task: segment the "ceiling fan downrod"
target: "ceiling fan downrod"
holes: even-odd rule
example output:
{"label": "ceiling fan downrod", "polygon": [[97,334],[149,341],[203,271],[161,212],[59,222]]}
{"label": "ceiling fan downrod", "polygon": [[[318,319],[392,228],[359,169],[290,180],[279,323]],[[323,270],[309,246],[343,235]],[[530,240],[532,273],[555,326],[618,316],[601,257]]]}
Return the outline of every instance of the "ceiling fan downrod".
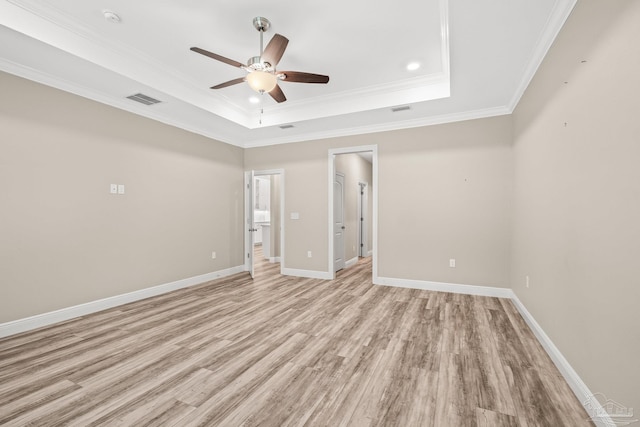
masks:
{"label": "ceiling fan downrod", "polygon": [[255,28],[259,31],[260,35],[260,56],[261,58],[264,52],[263,45],[263,33],[269,29],[271,24],[270,25],[270,21],[266,18],[262,17],[255,17],[253,21],[253,24]]}

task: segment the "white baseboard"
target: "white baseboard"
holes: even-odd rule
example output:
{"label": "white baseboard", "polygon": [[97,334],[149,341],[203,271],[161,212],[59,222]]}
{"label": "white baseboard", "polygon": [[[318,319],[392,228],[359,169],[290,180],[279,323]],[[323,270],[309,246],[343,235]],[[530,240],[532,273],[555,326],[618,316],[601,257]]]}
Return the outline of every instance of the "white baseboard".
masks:
{"label": "white baseboard", "polygon": [[367,254],[368,257],[373,255],[373,250],[369,250]]}
{"label": "white baseboard", "polygon": [[[589,389],[566,359],[518,298],[512,289],[506,288],[489,287],[435,282],[417,280],[381,277],[376,277],[373,284],[425,290],[448,292],[504,298],[508,298],[512,300],[516,308],[550,357],[580,402],[584,406],[592,421],[599,427],[615,427],[616,425],[597,400]],[[588,400],[591,405],[584,405]]]}
{"label": "white baseboard", "polygon": [[332,280],[333,276],[329,273],[324,271],[309,270],[286,268],[282,268],[282,274],[292,276],[317,279]]}
{"label": "white baseboard", "polygon": [[281,262],[281,258],[279,257],[270,257],[269,260],[270,263],[279,263]]}
{"label": "white baseboard", "polygon": [[[554,363],[580,402],[584,406],[592,420],[597,426],[607,427],[616,425],[597,400],[593,398],[594,395],[548,336],[511,289],[511,298],[516,308]],[[590,402],[590,406],[584,404],[588,401]]]}
{"label": "white baseboard", "polygon": [[172,291],[183,288],[196,285],[223,277],[239,273],[244,271],[243,265],[234,267],[188,278],[164,284],[90,302],[21,319],[0,324],[0,338],[24,332],[100,311],[114,307]]}
{"label": "white baseboard", "polygon": [[447,283],[407,279],[380,277],[374,279],[374,284],[379,285],[399,287],[434,291],[447,292],[464,294],[485,296],[503,298],[511,298],[513,292],[508,288],[503,288],[471,285]]}
{"label": "white baseboard", "polygon": [[[426,290],[505,298],[511,299],[516,308],[550,357],[582,405],[589,400],[592,405],[585,408],[595,424],[600,427],[608,427],[616,425],[596,399],[593,399],[593,394],[569,363],[511,289],[503,288],[446,283],[396,278],[378,277],[373,279],[376,285],[390,286]],[[128,303],[206,282],[245,271],[242,265],[136,291],[102,299],[22,319],[0,324],[0,338],[20,333]],[[281,274],[300,277],[329,280],[333,278],[329,272],[321,271],[283,268]]]}
{"label": "white baseboard", "polygon": [[352,266],[358,263],[358,258],[357,256],[351,259],[346,261],[345,264],[345,268],[351,267]]}

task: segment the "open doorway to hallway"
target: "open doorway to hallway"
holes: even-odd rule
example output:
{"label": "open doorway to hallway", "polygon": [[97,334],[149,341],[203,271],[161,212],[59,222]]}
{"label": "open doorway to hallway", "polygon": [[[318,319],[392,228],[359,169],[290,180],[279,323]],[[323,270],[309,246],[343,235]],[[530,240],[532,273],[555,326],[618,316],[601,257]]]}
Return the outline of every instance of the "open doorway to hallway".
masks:
{"label": "open doorway to hallway", "polygon": [[373,257],[373,276],[377,276],[376,250],[377,230],[377,146],[363,146],[344,149],[334,149],[329,151],[329,175],[330,179],[329,192],[329,255],[330,273],[334,275],[338,271],[349,268],[364,258]]}

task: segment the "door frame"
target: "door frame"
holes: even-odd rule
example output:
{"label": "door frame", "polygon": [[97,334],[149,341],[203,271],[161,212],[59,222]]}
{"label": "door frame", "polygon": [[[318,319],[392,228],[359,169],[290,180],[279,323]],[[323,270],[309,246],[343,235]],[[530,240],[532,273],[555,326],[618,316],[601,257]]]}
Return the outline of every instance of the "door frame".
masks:
{"label": "door frame", "polygon": [[[280,265],[280,274],[283,274],[285,262],[285,169],[271,169],[269,170],[253,170],[245,171],[245,181],[248,176],[255,177],[255,176],[276,175],[280,175]],[[251,271],[252,266],[248,263],[253,262],[253,249],[250,245],[250,240],[249,229],[248,222],[252,216],[253,206],[252,202],[247,203],[246,193],[247,189],[245,184],[244,192],[245,190],[244,225],[244,254],[252,254],[248,257],[244,257],[244,271]],[[254,194],[253,187],[255,184],[255,179],[249,179],[250,193]]]}
{"label": "door frame", "polygon": [[[345,209],[344,205],[346,188],[345,187],[345,174],[340,172],[336,171],[334,175],[333,185],[335,185],[338,180],[338,176],[342,178],[342,240],[343,244],[341,269],[346,268],[346,262],[345,258],[347,250],[345,246],[346,242],[345,235]],[[335,250],[336,228],[335,215],[335,211],[332,210],[333,224],[333,232],[334,254],[334,271],[336,267]],[[334,208],[335,206],[335,190],[334,193]]]}
{"label": "door frame", "polygon": [[368,237],[368,225],[369,221],[368,214],[368,196],[369,184],[365,181],[359,181],[357,189],[357,198],[358,202],[357,209],[358,231],[357,235],[359,247],[358,250],[358,256],[363,257],[367,257],[369,252]]}
{"label": "door frame", "polygon": [[328,149],[328,177],[327,181],[328,191],[328,198],[327,202],[328,210],[328,275],[331,280],[335,279],[334,262],[333,215],[333,196],[334,198],[333,184],[335,172],[335,155],[346,154],[364,152],[372,152],[372,204],[373,206],[371,214],[372,220],[372,230],[373,234],[372,239],[373,246],[372,250],[373,254],[372,267],[372,279],[374,284],[378,284],[378,179],[378,145],[362,145],[362,146]]}

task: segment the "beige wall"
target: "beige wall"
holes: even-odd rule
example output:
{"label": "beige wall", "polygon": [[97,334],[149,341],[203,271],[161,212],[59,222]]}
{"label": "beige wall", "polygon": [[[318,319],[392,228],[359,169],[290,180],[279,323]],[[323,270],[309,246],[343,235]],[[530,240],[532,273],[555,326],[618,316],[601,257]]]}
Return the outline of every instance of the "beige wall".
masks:
{"label": "beige wall", "polygon": [[[5,322],[235,266],[242,265],[243,153],[240,149],[7,74],[0,73],[0,238],[0,322]],[[127,194],[119,196],[109,194],[110,183],[125,184]],[[211,259],[211,251],[217,251],[217,259]]]}
{"label": "beige wall", "polygon": [[[327,243],[328,149],[377,144],[379,153],[379,275],[385,277],[504,287],[509,287],[509,251],[511,235],[512,161],[512,135],[511,116],[493,118],[388,132],[249,149],[245,150],[245,169],[263,169],[282,168],[286,170],[285,195],[285,267],[307,270],[328,271]],[[300,220],[290,220],[290,212],[300,212]],[[450,258],[457,258],[457,268],[448,268]],[[306,258],[307,250],[313,251],[313,258]]]}
{"label": "beige wall", "polygon": [[[357,154],[353,153],[337,155],[335,161],[335,170],[345,175],[344,215],[345,225],[345,262],[358,257],[358,233],[359,221],[357,216],[360,190],[359,183],[364,182],[368,183],[368,200],[372,199],[371,195],[372,183],[372,165]],[[369,238],[372,234],[372,227],[371,214],[369,214],[368,231],[367,235]],[[373,247],[369,243],[369,248]]]}
{"label": "beige wall", "polygon": [[[633,0],[580,0],[518,106],[514,116],[515,144],[515,194],[512,286],[515,292],[593,393],[599,392],[639,413],[640,408],[640,370],[638,363],[640,352],[640,288],[638,260],[640,253],[640,51],[640,2]],[[524,286],[527,274],[530,278],[530,288]]]}

